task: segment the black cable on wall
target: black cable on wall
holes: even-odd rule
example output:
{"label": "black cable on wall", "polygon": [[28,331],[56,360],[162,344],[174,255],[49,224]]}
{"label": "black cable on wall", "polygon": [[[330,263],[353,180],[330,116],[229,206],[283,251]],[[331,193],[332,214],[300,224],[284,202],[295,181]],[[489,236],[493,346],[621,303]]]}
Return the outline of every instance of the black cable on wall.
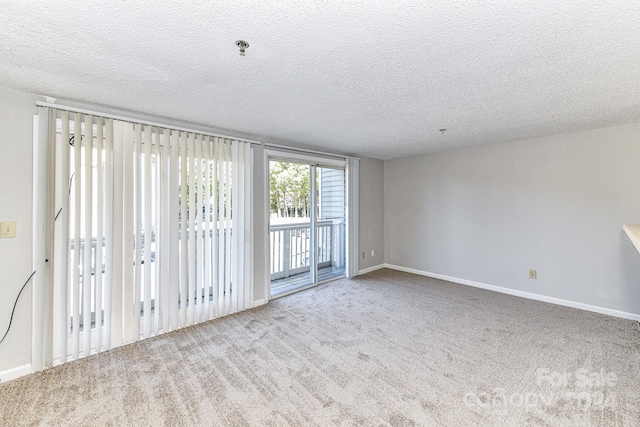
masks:
{"label": "black cable on wall", "polygon": [[36,271],[33,271],[33,272],[29,277],[20,290],[15,300],[11,314],[8,326],[6,331],[0,340],[0,344],[4,341],[8,334],[12,325],[12,323],[16,307],[19,299],[22,293],[28,284],[36,273]]}

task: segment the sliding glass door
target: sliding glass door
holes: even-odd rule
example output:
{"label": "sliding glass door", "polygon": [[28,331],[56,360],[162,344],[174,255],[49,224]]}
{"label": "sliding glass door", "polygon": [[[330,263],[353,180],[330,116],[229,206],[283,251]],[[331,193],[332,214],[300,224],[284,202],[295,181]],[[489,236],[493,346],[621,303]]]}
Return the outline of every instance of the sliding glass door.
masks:
{"label": "sliding glass door", "polygon": [[249,308],[253,305],[251,273],[252,259],[249,231],[251,227],[251,146],[246,142],[74,112],[50,110],[41,112],[48,122],[47,143],[55,157],[49,189],[57,212],[51,223],[53,276],[51,306],[51,364],[61,363]]}
{"label": "sliding glass door", "polygon": [[317,217],[317,252],[318,282],[345,275],[346,259],[346,221],[345,188],[345,170],[319,165],[316,169],[317,181],[317,201],[316,205]]}
{"label": "sliding glass door", "polygon": [[345,276],[345,176],[343,167],[325,166],[313,162],[276,157],[269,160],[270,206],[270,239],[271,297],[281,296],[338,277]]}

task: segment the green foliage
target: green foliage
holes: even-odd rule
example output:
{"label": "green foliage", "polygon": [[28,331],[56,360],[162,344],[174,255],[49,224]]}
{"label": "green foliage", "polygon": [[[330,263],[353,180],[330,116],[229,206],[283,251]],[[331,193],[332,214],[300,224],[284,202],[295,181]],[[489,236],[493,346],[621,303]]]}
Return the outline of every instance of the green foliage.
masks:
{"label": "green foliage", "polygon": [[310,217],[310,173],[308,165],[284,162],[271,161],[269,173],[270,181],[270,211],[280,217]]}

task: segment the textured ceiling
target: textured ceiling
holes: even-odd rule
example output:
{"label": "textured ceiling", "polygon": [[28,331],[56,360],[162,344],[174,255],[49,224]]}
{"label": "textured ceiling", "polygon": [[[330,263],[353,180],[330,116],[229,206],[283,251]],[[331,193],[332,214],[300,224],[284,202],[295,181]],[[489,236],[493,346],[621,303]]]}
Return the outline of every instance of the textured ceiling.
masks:
{"label": "textured ceiling", "polygon": [[[272,142],[291,142],[319,148],[385,159],[486,143],[499,142],[640,121],[640,2],[626,0],[580,1],[537,0],[429,1],[328,0],[196,1],[155,1],[55,0],[41,1],[17,0],[0,2],[0,85],[52,97],[108,106],[207,125],[237,135]],[[251,43],[245,57],[241,57],[234,43],[239,38]]]}

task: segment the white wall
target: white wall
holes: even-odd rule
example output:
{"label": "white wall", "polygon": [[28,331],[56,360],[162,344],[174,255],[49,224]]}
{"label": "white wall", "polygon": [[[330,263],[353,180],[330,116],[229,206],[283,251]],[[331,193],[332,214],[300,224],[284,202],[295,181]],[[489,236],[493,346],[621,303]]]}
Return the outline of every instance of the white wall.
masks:
{"label": "white wall", "polygon": [[[640,223],[640,123],[523,141],[483,146],[395,160],[385,161],[385,262],[423,271],[640,315],[640,256],[622,230],[623,223]],[[528,269],[537,269],[538,280],[528,279]]]}
{"label": "white wall", "polygon": [[[17,221],[17,237],[13,239],[0,239],[0,337],[4,334],[8,325],[12,308],[19,291],[32,271],[32,180],[33,114],[38,113],[35,104],[35,97],[5,90],[0,87],[0,222],[9,221]],[[6,339],[0,346],[0,372],[31,363],[31,325],[32,303],[31,284],[29,284],[18,301],[12,327]]]}
{"label": "white wall", "polygon": [[[365,251],[365,258],[359,257],[359,271],[380,265],[384,263],[384,195],[383,191],[384,185],[384,162],[376,159],[362,157],[360,161],[360,172],[359,209],[360,213],[359,224],[359,236],[360,254]],[[375,252],[371,257],[371,250]]]}

